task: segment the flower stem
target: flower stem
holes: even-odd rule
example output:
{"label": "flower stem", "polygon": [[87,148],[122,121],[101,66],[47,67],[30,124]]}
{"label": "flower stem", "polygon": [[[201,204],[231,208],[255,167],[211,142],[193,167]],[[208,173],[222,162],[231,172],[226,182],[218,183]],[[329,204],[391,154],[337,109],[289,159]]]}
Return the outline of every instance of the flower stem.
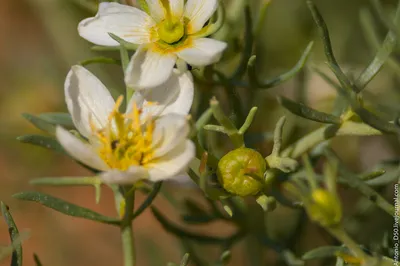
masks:
{"label": "flower stem", "polygon": [[343,228],[339,226],[337,227],[327,228],[328,231],[337,239],[341,242],[358,258],[364,262],[367,261],[371,259],[359,246],[343,229]]}
{"label": "flower stem", "polygon": [[361,123],[350,121],[346,121],[339,127],[336,125],[331,125],[323,126],[313,131],[282,151],[281,156],[289,156],[292,158],[297,158],[306,152],[322,142],[330,139],[336,136],[368,136],[379,135],[383,134],[380,131],[373,128],[368,125]]}
{"label": "flower stem", "polygon": [[121,234],[124,258],[124,266],[134,266],[136,263],[134,240],[133,225],[132,227],[133,213],[135,196],[134,191],[125,190],[128,191],[125,197],[125,210],[121,225]]}

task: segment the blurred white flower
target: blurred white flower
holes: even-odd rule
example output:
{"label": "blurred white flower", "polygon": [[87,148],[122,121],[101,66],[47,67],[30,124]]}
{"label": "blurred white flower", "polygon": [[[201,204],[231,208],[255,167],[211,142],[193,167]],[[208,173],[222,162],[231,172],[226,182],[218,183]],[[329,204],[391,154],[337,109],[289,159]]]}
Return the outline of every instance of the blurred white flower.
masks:
{"label": "blurred white flower", "polygon": [[[158,94],[152,94],[152,90],[146,90],[146,94],[135,93],[128,105],[125,114],[118,111],[124,97],[120,96],[116,103],[107,89],[92,73],[80,66],[73,66],[68,75],[65,84],[65,92],[66,102],[74,123],[83,138],[79,138],[61,127],[57,127],[56,134],[58,141],[71,156],[88,166],[101,171],[100,176],[105,183],[133,183],[138,180],[143,179],[154,181],[164,180],[173,178],[185,172],[190,161],[194,158],[195,150],[194,144],[188,139],[189,127],[186,116],[189,111],[193,97],[193,84],[190,73],[179,74],[173,73],[171,77],[162,87],[156,89]],[[165,93],[167,89],[169,93]]]}
{"label": "blurred white flower", "polygon": [[98,14],[94,17],[85,19],[79,24],[78,29],[80,36],[93,43],[106,46],[115,46],[119,44],[108,35],[112,33],[126,41],[140,45],[130,62],[125,75],[125,81],[128,86],[136,89],[140,89],[158,86],[167,80],[173,71],[174,66],[178,57],[192,66],[204,66],[217,62],[228,44],[214,39],[200,37],[204,32],[203,27],[218,7],[218,0],[187,0],[186,5],[183,0],[146,0],[150,15],[143,11],[134,7],[115,3],[100,3]]}

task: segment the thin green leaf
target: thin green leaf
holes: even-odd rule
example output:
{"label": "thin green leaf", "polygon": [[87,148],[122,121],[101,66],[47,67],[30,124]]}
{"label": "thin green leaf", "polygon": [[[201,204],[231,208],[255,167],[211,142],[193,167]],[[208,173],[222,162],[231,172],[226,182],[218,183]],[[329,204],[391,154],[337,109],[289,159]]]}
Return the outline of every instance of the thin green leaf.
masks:
{"label": "thin green leaf", "polygon": [[11,255],[12,255],[15,250],[15,248],[19,246],[25,240],[30,236],[29,232],[21,232],[19,236],[16,238],[14,240],[10,245],[6,246],[0,246],[0,262],[7,257]]}
{"label": "thin green leaf", "polygon": [[102,181],[101,181],[100,177],[54,177],[56,178],[50,177],[46,177],[44,178],[40,178],[31,180],[29,184],[35,185],[56,186],[93,186],[100,185]]}
{"label": "thin green leaf", "polygon": [[[34,179],[30,181],[30,184],[34,185],[55,186],[93,186],[95,190],[95,200],[97,205],[100,201],[101,195],[101,187],[102,181],[99,177],[95,176],[93,177],[58,177],[52,178],[54,177],[49,177]],[[87,168],[91,171],[93,169]],[[87,166],[82,165],[85,167]]]}
{"label": "thin green leaf", "polygon": [[199,204],[195,201],[191,199],[185,199],[184,202],[184,206],[189,215],[200,216],[204,216],[208,215],[208,212]]}
{"label": "thin green leaf", "polygon": [[300,58],[294,67],[288,71],[278,76],[268,80],[260,81],[257,75],[257,70],[255,64],[256,56],[254,55],[249,59],[248,64],[248,73],[249,81],[252,87],[257,88],[266,89],[274,87],[279,85],[287,81],[295,76],[304,66],[308,59],[311,52],[313,46],[313,42],[310,42],[307,46]]}
{"label": "thin green leaf", "polygon": [[224,244],[229,242],[229,240],[234,236],[227,238],[217,237],[199,234],[187,231],[174,224],[164,217],[156,208],[152,207],[151,208],[152,212],[155,217],[161,224],[166,231],[180,238],[187,238],[197,242],[200,244]]}
{"label": "thin green leaf", "polygon": [[217,220],[217,217],[213,216],[193,215],[182,215],[182,219],[185,223],[190,224],[204,224],[209,223],[213,221]]}
{"label": "thin green leaf", "polygon": [[292,113],[294,114],[313,121],[330,124],[341,124],[341,120],[340,118],[333,115],[324,113],[311,108],[303,104],[295,102],[289,99],[282,96],[281,95],[278,99],[279,103],[288,110]]}
{"label": "thin green leaf", "polygon": [[195,126],[196,132],[197,132],[203,129],[204,125],[206,125],[209,121],[211,118],[213,114],[213,112],[211,108],[208,108],[199,118],[196,122]]}
{"label": "thin green leaf", "polygon": [[22,261],[23,257],[22,246],[20,242],[16,243],[20,237],[19,231],[11,214],[9,211],[8,206],[6,206],[2,201],[1,204],[1,213],[7,224],[10,238],[14,250],[12,254],[11,266],[22,266]]}
{"label": "thin green leaf", "polygon": [[[125,49],[130,50],[136,50],[139,46],[133,43],[131,43],[123,39],[112,33],[109,33],[110,37],[112,38],[120,44],[121,45],[117,47],[120,49],[120,46],[124,46]],[[122,58],[122,63],[124,63],[123,60]]]}
{"label": "thin green leaf", "polygon": [[353,104],[353,110],[362,120],[365,123],[376,129],[386,133],[393,134],[400,134],[400,128],[393,123],[384,120],[366,109],[360,106],[354,106],[357,104]]}
{"label": "thin green leaf", "polygon": [[261,6],[259,14],[258,16],[256,24],[255,22],[254,36],[259,37],[261,37],[262,33],[261,31],[262,31],[266,17],[268,8],[270,6],[271,0],[268,0],[261,2],[262,8]]}
{"label": "thin green leaf", "polygon": [[[399,3],[396,12],[394,20],[394,24],[390,23],[388,24],[392,25],[395,30],[393,31],[389,30],[381,46],[378,50],[375,56],[372,60],[370,64],[363,70],[355,82],[355,86],[358,92],[362,91],[368,84],[378,73],[382,69],[383,65],[387,62],[390,56],[396,47],[397,43],[397,34],[398,30],[397,27],[400,26],[400,1]],[[372,2],[377,10],[381,17],[389,17],[383,14],[384,13],[380,4],[379,0],[373,0]]]}
{"label": "thin green leaf", "polygon": [[17,140],[23,143],[26,143],[42,147],[48,149],[53,150],[61,154],[66,154],[65,150],[63,148],[58,142],[57,140],[51,137],[39,135],[23,135],[25,136],[21,136],[17,137]]}
{"label": "thin green leaf", "polygon": [[363,175],[359,178],[365,181],[365,183],[369,185],[370,186],[385,186],[395,182],[399,182],[400,170],[399,168],[394,168],[396,169],[393,169],[380,176],[375,176],[373,179],[367,180],[362,179],[364,178],[368,178],[373,177],[373,175],[369,176]]}
{"label": "thin green leaf", "polygon": [[258,109],[257,107],[252,107],[242,126],[239,130],[239,134],[243,134],[242,135],[248,130],[251,125],[253,121],[255,116]]}
{"label": "thin green leaf", "polygon": [[120,220],[110,217],[105,216],[86,208],[67,202],[63,200],[43,193],[37,192],[23,192],[12,195],[13,197],[21,200],[27,201],[31,201],[36,202],[42,205],[62,213],[69,216],[77,217],[85,219],[112,225],[120,225]]}
{"label": "thin green leaf", "polygon": [[[52,137],[45,136],[39,135],[23,135],[25,136],[21,136],[17,137],[17,140],[23,143],[26,143],[42,147],[48,149],[53,150],[60,154],[69,156],[70,157],[75,160],[75,159],[70,156],[58,142],[57,140]],[[95,173],[98,173],[99,171],[88,166],[78,161],[76,162],[78,163],[87,169]]]}
{"label": "thin green leaf", "polygon": [[[360,10],[360,23],[364,32],[364,33],[366,40],[370,47],[374,51],[381,49],[381,44],[379,39],[378,34],[374,26],[375,24],[374,19],[369,9],[368,8],[364,8]],[[392,68],[398,75],[400,72],[400,65],[397,61],[397,60],[391,57],[388,57],[386,62],[389,67]]]}
{"label": "thin green leaf", "polygon": [[135,219],[137,217],[151,205],[158,194],[159,193],[162,186],[162,182],[156,182],[152,190],[147,197],[140,207],[135,211],[133,215],[133,219]]}
{"label": "thin green leaf", "polygon": [[274,131],[273,142],[273,149],[271,153],[271,155],[278,157],[280,156],[283,140],[283,135],[284,131],[283,131],[285,123],[286,123],[286,117],[284,116],[280,118],[276,124]]}
{"label": "thin green leaf", "polygon": [[80,61],[78,64],[84,66],[86,66],[92,64],[110,64],[121,65],[121,60],[116,59],[112,58],[104,57],[94,57],[96,58],[92,58]]}
{"label": "thin green leaf", "polygon": [[243,135],[239,134],[239,133],[232,121],[226,116],[219,103],[217,99],[215,97],[210,100],[210,106],[213,112],[214,118],[218,121],[221,126],[225,128],[226,133],[230,138],[232,142],[236,148],[242,147],[244,146],[244,142]]}
{"label": "thin green leaf", "polygon": [[306,252],[302,257],[303,260],[309,260],[325,258],[330,257],[336,257],[338,253],[348,253],[348,249],[344,247],[336,246],[322,246],[324,247],[319,247],[310,251]]}
{"label": "thin green leaf", "polygon": [[129,56],[127,47],[132,47],[132,44],[135,48],[135,45],[126,41],[119,37],[114,34],[110,33],[109,34],[111,38],[112,38],[119,43],[120,43],[120,52],[121,62],[123,70],[124,71],[126,70],[129,63]]}
{"label": "thin green leaf", "polygon": [[378,16],[381,21],[387,28],[398,36],[400,36],[400,32],[397,25],[395,24],[398,24],[400,17],[400,2],[398,2],[398,3],[394,19],[392,21],[391,16],[392,15],[387,13],[380,0],[370,0],[370,2],[378,15]]}
{"label": "thin green leaf", "polygon": [[55,125],[37,116],[36,116],[29,114],[26,113],[22,114],[22,116],[31,123],[37,128],[43,131],[53,135],[55,134]]}
{"label": "thin green leaf", "polygon": [[318,28],[319,33],[324,45],[324,52],[326,57],[328,61],[329,66],[341,84],[343,88],[345,88],[348,93],[354,89],[349,79],[344,73],[337,62],[333,52],[328,28],[322,16],[317,8],[311,0],[307,0],[306,2],[312,14],[314,20]]}
{"label": "thin green leaf", "polygon": [[189,261],[190,256],[189,253],[186,253],[183,257],[180,263],[180,266],[187,266],[189,264],[190,260]]}
{"label": "thin green leaf", "polygon": [[225,134],[229,134],[228,133],[223,126],[215,125],[206,125],[202,128],[205,130],[217,132]]}
{"label": "thin green leaf", "polygon": [[377,169],[377,170],[370,172],[362,174],[360,177],[361,180],[366,181],[372,180],[376,178],[381,176],[386,173],[386,170],[382,169]]}
{"label": "thin green leaf", "polygon": [[52,124],[55,125],[60,125],[69,128],[74,128],[74,124],[72,120],[71,115],[68,113],[43,113],[39,115],[39,117],[47,122]]}
{"label": "thin green leaf", "polygon": [[219,261],[220,259],[221,264],[222,262],[224,266],[225,265],[229,263],[231,259],[232,255],[231,251],[229,250],[225,250],[221,255]]}
{"label": "thin green leaf", "polygon": [[37,254],[35,253],[33,254],[35,265],[38,266],[43,266],[43,265],[40,260]]}

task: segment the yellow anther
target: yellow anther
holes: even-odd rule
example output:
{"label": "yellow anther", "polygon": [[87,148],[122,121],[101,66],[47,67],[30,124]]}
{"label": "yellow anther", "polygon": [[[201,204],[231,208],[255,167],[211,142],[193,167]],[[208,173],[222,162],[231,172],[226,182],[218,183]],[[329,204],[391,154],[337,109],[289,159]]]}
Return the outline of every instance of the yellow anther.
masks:
{"label": "yellow anther", "polygon": [[159,105],[159,102],[155,101],[149,101],[144,104],[147,106],[152,106]]}
{"label": "yellow anther", "polygon": [[121,94],[117,99],[114,107],[111,113],[110,114],[109,119],[110,119],[117,113],[119,113],[119,109],[121,105],[124,98],[123,94],[122,96]]}
{"label": "yellow anther", "polygon": [[[151,118],[149,122],[141,121],[141,112],[136,103],[132,103],[132,111],[127,114],[122,114],[119,110],[123,100],[121,95],[117,100],[114,107],[109,116],[107,125],[101,129],[97,129],[94,123],[90,122],[93,135],[98,140],[99,146],[98,152],[100,156],[109,167],[115,169],[125,170],[134,165],[141,165],[143,166],[151,160],[153,155],[152,146],[154,126],[154,122]],[[145,124],[147,126],[141,126]]]}

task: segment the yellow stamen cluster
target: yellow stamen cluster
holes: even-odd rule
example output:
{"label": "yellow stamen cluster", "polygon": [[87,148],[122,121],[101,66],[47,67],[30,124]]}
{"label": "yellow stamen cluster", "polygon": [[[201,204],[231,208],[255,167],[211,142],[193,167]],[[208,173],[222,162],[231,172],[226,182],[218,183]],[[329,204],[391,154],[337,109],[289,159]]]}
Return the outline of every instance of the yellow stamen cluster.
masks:
{"label": "yellow stamen cluster", "polygon": [[98,140],[100,144],[98,150],[100,156],[109,167],[113,169],[126,170],[131,166],[136,165],[146,166],[146,165],[152,158],[154,153],[153,144],[154,120],[150,118],[145,124],[141,123],[140,116],[141,110],[137,108],[136,102],[133,104],[131,113],[125,114],[119,113],[119,108],[124,97],[120,96],[117,101],[113,110],[110,114],[108,120],[108,124],[105,128],[98,130],[92,124],[92,130],[95,136]]}

